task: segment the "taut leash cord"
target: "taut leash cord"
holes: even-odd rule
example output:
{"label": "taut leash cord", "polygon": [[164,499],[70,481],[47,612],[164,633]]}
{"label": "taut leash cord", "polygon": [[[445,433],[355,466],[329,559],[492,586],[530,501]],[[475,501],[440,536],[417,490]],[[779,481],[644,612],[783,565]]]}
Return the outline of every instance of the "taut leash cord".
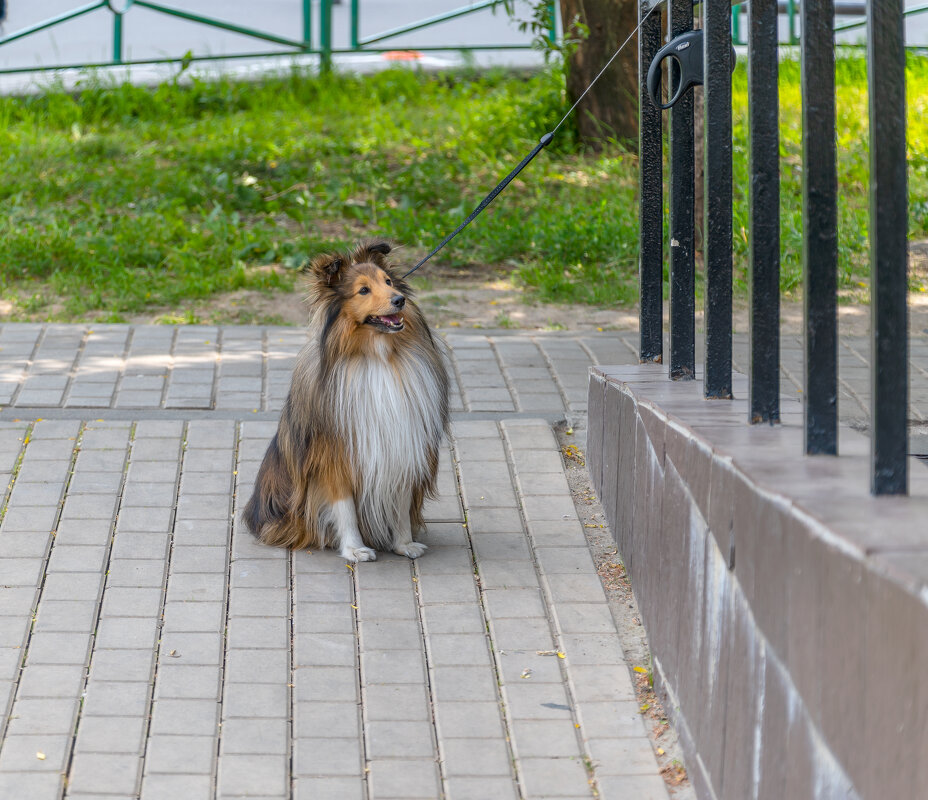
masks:
{"label": "taut leash cord", "polygon": [[638,32],[643,24],[661,4],[656,2],[641,19],[638,24],[605,65],[589,84],[580,96],[552,130],[542,136],[538,143],[523,159],[480,203],[463,222],[442,240],[433,250],[402,276],[403,280],[417,270],[442,249],[477,217],[539,153],[544,148],[550,143],[558,130],[626,46]]}

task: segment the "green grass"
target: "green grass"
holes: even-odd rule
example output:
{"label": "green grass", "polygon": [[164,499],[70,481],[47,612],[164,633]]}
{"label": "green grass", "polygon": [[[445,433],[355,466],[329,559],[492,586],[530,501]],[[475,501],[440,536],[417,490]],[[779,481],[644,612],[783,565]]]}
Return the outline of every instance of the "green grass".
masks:
{"label": "green grass", "polygon": [[[155,308],[178,310],[232,289],[285,290],[295,285],[297,268],[318,251],[378,233],[422,251],[450,230],[561,116],[565,100],[557,72],[523,75],[501,72],[424,75],[404,69],[363,77],[315,77],[297,71],[255,84],[221,80],[146,88],[89,84],[76,95],[53,89],[32,98],[0,98],[0,205],[0,295],[15,318],[120,320]],[[582,152],[567,125],[556,140],[484,215],[438,257],[447,265],[516,265],[518,279],[544,300],[630,305],[636,297],[637,158],[614,147],[601,154]],[[838,60],[841,286],[848,291],[867,281],[867,119],[864,62],[852,57]],[[797,64],[786,62],[781,73],[783,290],[794,293],[800,282],[800,111]],[[928,238],[928,62],[909,59],[910,232],[914,238]],[[735,73],[735,252],[737,291],[745,289],[747,207],[746,80],[743,66]]]}

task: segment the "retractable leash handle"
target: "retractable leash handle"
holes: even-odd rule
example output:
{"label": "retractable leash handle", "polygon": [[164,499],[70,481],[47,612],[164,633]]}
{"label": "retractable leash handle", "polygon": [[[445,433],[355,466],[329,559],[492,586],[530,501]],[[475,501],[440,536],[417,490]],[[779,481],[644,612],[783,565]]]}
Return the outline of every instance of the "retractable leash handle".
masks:
{"label": "retractable leash handle", "polygon": [[[647,90],[653,105],[662,110],[670,109],[692,86],[704,84],[703,30],[699,29],[680,34],[657,52],[649,67],[647,78]],[[680,75],[677,90],[666,104],[661,102],[662,62],[669,58],[673,59],[679,65]],[[731,70],[734,71],[737,59],[735,49],[731,46]]]}

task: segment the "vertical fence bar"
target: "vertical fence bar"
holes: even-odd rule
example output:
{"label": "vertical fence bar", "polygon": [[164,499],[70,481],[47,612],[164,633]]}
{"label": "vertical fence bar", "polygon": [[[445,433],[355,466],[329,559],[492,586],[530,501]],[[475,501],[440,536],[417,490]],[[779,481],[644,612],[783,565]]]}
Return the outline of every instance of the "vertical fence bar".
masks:
{"label": "vertical fence bar", "polygon": [[322,72],[330,72],[332,64],[332,0],[320,0],[320,43],[321,55],[320,68]]}
{"label": "vertical fence bar", "polygon": [[[687,91],[671,110],[669,123],[670,169],[670,210],[669,223],[670,245],[670,377],[674,380],[692,380],[695,376],[695,254],[694,185],[695,181],[694,158],[694,96],[692,91]],[[670,0],[668,7],[668,28],[671,39],[693,28],[693,10],[691,0]],[[670,96],[676,92],[680,77],[679,65],[670,58]]]}
{"label": "vertical fence bar", "polygon": [[750,131],[750,233],[751,357],[749,387],[749,418],[751,423],[767,422],[773,424],[780,421],[779,392],[780,348],[779,341],[780,297],[779,293],[780,251],[778,91],[778,0],[751,0],[749,7],[749,64],[748,68]]}
{"label": "vertical fence bar", "polygon": [[359,0],[351,0],[350,11],[350,47],[353,49],[359,49]]}
{"label": "vertical fence bar", "polygon": [[741,17],[741,9],[740,5],[733,5],[731,11],[732,40],[737,44],[742,44],[740,25]]}
{"label": "vertical fence bar", "polygon": [[905,494],[907,490],[907,408],[908,404],[907,277],[907,186],[904,31],[903,0],[879,0],[868,4],[868,75],[870,106],[870,212],[872,348],[871,383],[872,388],[871,489],[874,494]]}
{"label": "vertical fence bar", "polygon": [[705,393],[707,398],[731,399],[732,393],[732,159],[731,57],[730,4],[728,0],[707,0],[703,3],[704,15],[704,99],[705,103],[704,142],[705,175],[704,180],[706,293],[705,308],[706,340]]}
{"label": "vertical fence bar", "polygon": [[302,0],[302,37],[304,50],[310,50],[312,46],[312,42],[311,38],[312,32],[312,4],[311,0]]}
{"label": "vertical fence bar", "polygon": [[789,0],[786,7],[787,18],[789,25],[789,44],[796,44],[796,0]]}
{"label": "vertical fence bar", "polygon": [[834,0],[803,0],[800,6],[802,33],[800,42],[803,144],[803,249],[805,356],[804,416],[806,454],[837,454],[837,193],[835,103]]}
{"label": "vertical fence bar", "polygon": [[[651,103],[647,90],[647,73],[651,62],[661,45],[661,26],[660,13],[656,12],[645,19],[639,30],[639,164],[640,202],[639,213],[640,271],[640,361],[660,363],[662,359],[662,292],[663,270],[662,232],[663,221],[662,166],[662,114]],[[648,0],[639,0],[639,21],[649,12]]]}
{"label": "vertical fence bar", "polygon": [[121,64],[123,61],[123,15],[119,11],[113,10],[113,64]]}
{"label": "vertical fence bar", "polygon": [[551,0],[548,4],[548,14],[550,22],[548,34],[548,39],[551,44],[555,44],[557,40],[557,3]]}

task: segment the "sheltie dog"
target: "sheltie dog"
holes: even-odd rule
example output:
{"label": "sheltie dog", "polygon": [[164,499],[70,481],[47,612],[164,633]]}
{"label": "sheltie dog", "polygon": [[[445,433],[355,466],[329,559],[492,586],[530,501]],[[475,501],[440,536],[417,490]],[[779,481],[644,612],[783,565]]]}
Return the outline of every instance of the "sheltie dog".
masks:
{"label": "sheltie dog", "polygon": [[263,543],[295,549],[331,547],[350,562],[376,560],[376,550],[390,550],[413,559],[423,554],[427,546],[412,539],[423,526],[423,499],[433,496],[441,442],[449,421],[449,383],[442,346],[433,336],[420,309],[412,300],[412,291],[385,258],[392,248],[379,240],[358,247],[350,255],[320,255],[308,266],[310,303],[309,342],[299,354],[278,429],[265,454],[252,495],[242,514],[249,529]]}

